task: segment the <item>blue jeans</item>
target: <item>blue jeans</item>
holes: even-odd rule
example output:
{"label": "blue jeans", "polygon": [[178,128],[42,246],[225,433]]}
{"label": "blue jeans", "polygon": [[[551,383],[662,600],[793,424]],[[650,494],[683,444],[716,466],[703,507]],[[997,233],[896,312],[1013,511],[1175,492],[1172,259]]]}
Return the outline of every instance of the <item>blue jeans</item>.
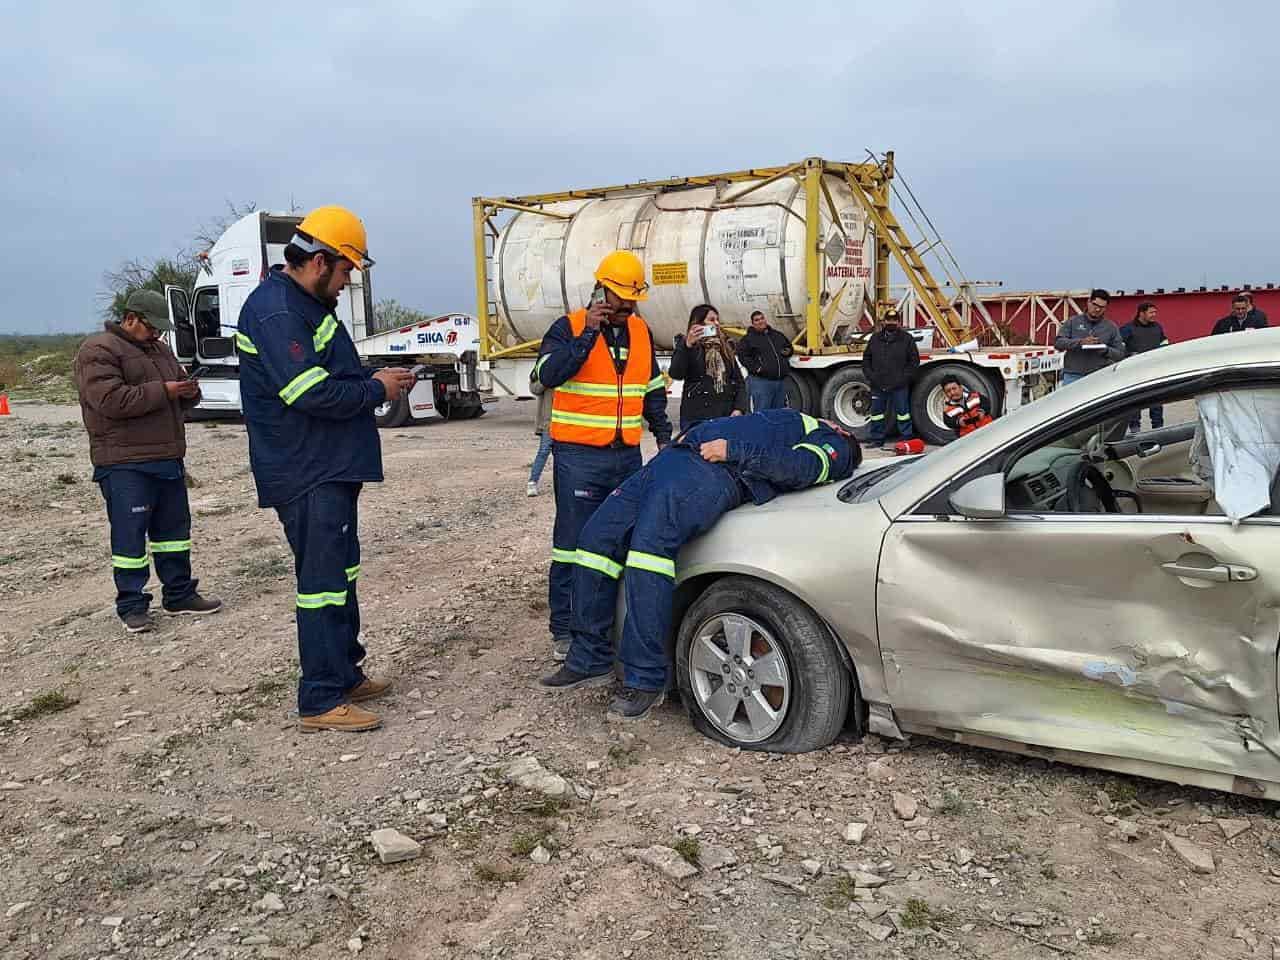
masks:
{"label": "blue jeans", "polygon": [[1081,379],[1088,374],[1083,373],[1063,371],[1061,378],[1061,386],[1065,386]]}
{"label": "blue jeans", "polygon": [[903,386],[890,391],[879,391],[873,389],[867,439],[873,441],[882,441],[887,437],[890,421],[895,425],[898,436],[904,441],[913,437],[913,426],[910,411],[910,394],[908,386]]}
{"label": "blue jeans", "polygon": [[360,619],[356,586],[360,571],[360,552],[357,524],[357,508],[361,484],[332,482],[321,484],[299,498],[276,509],[294,556],[297,582],[296,617],[301,675],[298,691],[299,715],[316,716],[346,702],[347,694],[365,679],[359,665],[366,655],[359,641]]}
{"label": "blue jeans", "polygon": [[667,639],[671,626],[676,556],[681,546],[712,527],[722,515],[742,503],[742,488],[727,466],[705,462],[695,449],[683,446],[668,446],[603,502],[581,532],[573,585],[572,645],[564,666],[579,673],[595,676],[609,671],[615,659],[609,633],[614,621],[619,578],[623,578],[627,609],[619,654],[626,686],[644,690],[664,690],[671,681]]}
{"label": "blue jeans", "polygon": [[[1151,429],[1156,430],[1161,429],[1164,424],[1164,409],[1163,405],[1156,405],[1149,408],[1148,412],[1150,421]],[[1129,430],[1136,432],[1141,430],[1141,407],[1132,414],[1129,423]]]}
{"label": "blue jeans", "polygon": [[751,403],[752,412],[758,412],[762,410],[783,408],[787,406],[785,379],[779,380],[770,380],[750,375],[747,380],[748,391]]}
{"label": "blue jeans", "polygon": [[[184,478],[164,479],[135,470],[114,470],[98,482],[108,511],[113,572],[116,589],[116,612],[122,618],[132,612],[146,612],[153,595],[144,591],[152,563],[162,584],[162,601],[166,606],[180,603],[196,593],[197,581],[191,577],[190,550],[190,518],[188,498]],[[151,545],[151,560],[148,564],[146,545],[149,538]]]}
{"label": "blue jeans", "polygon": [[533,461],[529,477],[530,482],[538,483],[552,449],[552,440],[548,428],[543,431],[539,438],[539,446]]}
{"label": "blue jeans", "polygon": [[552,447],[554,458],[553,471],[556,512],[553,529],[552,561],[549,576],[549,629],[554,638],[568,638],[570,632],[573,580],[579,536],[589,519],[600,504],[642,466],[640,447],[596,447],[580,444],[554,442]]}

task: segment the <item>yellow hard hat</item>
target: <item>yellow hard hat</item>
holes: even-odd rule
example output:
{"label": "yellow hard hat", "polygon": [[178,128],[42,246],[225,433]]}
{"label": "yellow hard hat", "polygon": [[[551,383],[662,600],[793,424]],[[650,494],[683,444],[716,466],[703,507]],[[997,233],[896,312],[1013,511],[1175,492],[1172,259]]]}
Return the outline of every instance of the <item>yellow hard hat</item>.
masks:
{"label": "yellow hard hat", "polygon": [[367,234],[364,224],[354,213],[340,206],[324,206],[312,210],[297,227],[298,231],[313,239],[316,243],[308,245],[305,238],[295,237],[293,242],[308,252],[318,252],[323,249],[349,260],[360,270],[373,266],[374,261],[368,256]]}
{"label": "yellow hard hat", "polygon": [[630,301],[642,301],[647,299],[648,284],[645,280],[645,272],[643,264],[635,254],[629,251],[617,250],[607,255],[600,263],[594,275],[597,282],[609,289],[622,299]]}

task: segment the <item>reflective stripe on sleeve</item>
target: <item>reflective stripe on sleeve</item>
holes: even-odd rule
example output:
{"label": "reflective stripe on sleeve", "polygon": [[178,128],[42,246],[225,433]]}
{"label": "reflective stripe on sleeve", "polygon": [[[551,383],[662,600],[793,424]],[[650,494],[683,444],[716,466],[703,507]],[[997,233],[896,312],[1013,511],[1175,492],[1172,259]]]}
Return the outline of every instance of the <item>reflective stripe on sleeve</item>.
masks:
{"label": "reflective stripe on sleeve", "polygon": [[665,391],[666,387],[664,378],[660,375],[650,380],[644,389],[645,393],[653,392],[657,390],[661,390]]}
{"label": "reflective stripe on sleeve", "polygon": [[818,429],[820,425],[817,419],[807,414],[802,413],[801,416],[806,435]]}
{"label": "reflective stripe on sleeve", "polygon": [[248,354],[255,355],[259,352],[249,337],[242,333],[237,332],[235,338],[236,347],[238,352]]}
{"label": "reflective stripe on sleeve", "polygon": [[361,571],[361,566],[358,564],[345,569],[346,578],[349,583],[359,579]]}
{"label": "reflective stripe on sleeve", "polygon": [[674,580],[675,576],[675,565],[674,560],[643,552],[631,550],[626,557],[626,567],[644,570],[666,576]]}
{"label": "reflective stripe on sleeve", "polygon": [[818,457],[821,464],[820,474],[815,483],[820,484],[826,482],[829,476],[830,462],[827,454],[822,448],[816,445],[807,443],[801,443],[793,446],[792,450],[806,450],[813,453]]}
{"label": "reflective stripe on sleeve", "polygon": [[576,553],[576,564],[597,571],[613,579],[618,579],[621,575],[623,567],[609,558],[601,555],[579,549]]}
{"label": "reflective stripe on sleeve", "polygon": [[185,552],[191,550],[191,540],[188,539],[184,540],[151,542],[151,549],[153,553],[170,553]]}
{"label": "reflective stripe on sleeve", "polygon": [[332,314],[326,315],[317,328],[313,337],[313,342],[314,348],[318,353],[331,341],[337,330],[337,322]]}
{"label": "reflective stripe on sleeve", "polygon": [[286,405],[291,405],[308,390],[322,382],[330,375],[324,367],[314,366],[305,370],[293,379],[280,390],[278,395]]}
{"label": "reflective stripe on sleeve", "polygon": [[339,592],[326,592],[311,594],[297,594],[296,601],[297,607],[303,609],[317,609],[327,606],[345,606],[348,595],[346,591]]}
{"label": "reflective stripe on sleeve", "polygon": [[147,556],[137,557],[131,557],[116,555],[112,555],[112,567],[119,569],[144,569],[148,567],[149,562]]}

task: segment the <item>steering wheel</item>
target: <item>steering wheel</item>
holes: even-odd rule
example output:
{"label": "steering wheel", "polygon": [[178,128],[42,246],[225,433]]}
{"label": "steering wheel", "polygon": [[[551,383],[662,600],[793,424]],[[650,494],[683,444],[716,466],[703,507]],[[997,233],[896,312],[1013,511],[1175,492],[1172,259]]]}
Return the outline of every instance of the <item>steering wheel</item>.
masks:
{"label": "steering wheel", "polygon": [[1082,461],[1073,466],[1068,475],[1066,487],[1066,503],[1068,511],[1072,513],[1120,513],[1117,495],[1101,471],[1094,464]]}

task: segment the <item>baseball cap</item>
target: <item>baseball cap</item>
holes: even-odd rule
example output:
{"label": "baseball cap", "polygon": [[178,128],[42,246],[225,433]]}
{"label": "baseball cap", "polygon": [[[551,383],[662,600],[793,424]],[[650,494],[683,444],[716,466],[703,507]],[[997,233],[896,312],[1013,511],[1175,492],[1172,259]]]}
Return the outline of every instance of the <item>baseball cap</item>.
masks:
{"label": "baseball cap", "polygon": [[137,290],[127,297],[124,309],[125,313],[134,313],[140,315],[150,326],[159,331],[167,331],[171,329],[166,299],[161,293],[150,290]]}

